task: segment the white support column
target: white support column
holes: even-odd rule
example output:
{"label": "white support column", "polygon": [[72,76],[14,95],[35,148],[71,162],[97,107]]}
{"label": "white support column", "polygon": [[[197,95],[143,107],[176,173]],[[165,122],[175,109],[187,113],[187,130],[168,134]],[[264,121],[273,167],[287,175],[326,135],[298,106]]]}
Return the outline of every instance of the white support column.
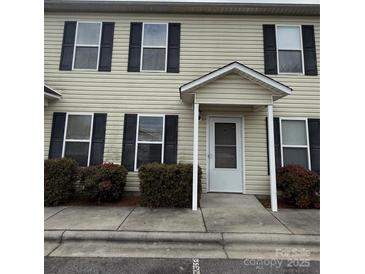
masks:
{"label": "white support column", "polygon": [[268,105],[268,141],[269,147],[270,177],[270,184],[271,204],[271,208],[273,212],[277,212],[277,199],[276,178],[276,174],[275,153],[274,133],[273,114],[273,105]]}
{"label": "white support column", "polygon": [[193,148],[193,174],[192,201],[192,210],[197,210],[198,189],[198,142],[199,122],[199,104],[194,103],[194,117]]}

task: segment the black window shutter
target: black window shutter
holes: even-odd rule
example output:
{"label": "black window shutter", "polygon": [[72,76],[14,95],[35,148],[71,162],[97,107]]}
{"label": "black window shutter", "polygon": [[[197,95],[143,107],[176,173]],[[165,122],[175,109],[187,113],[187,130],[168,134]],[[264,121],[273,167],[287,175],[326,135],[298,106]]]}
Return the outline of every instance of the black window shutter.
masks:
{"label": "black window shutter", "polygon": [[281,151],[281,145],[280,126],[280,119],[278,118],[274,118],[274,134],[275,152],[275,159],[276,167],[277,169],[281,167],[281,162],[282,158]]}
{"label": "black window shutter", "polygon": [[63,143],[65,126],[66,113],[54,112],[53,116],[52,127],[50,145],[48,158],[50,159],[61,158],[62,156]]}
{"label": "black window shutter", "polygon": [[125,114],[124,119],[124,131],[123,135],[122,156],[122,165],[129,171],[134,171],[135,153],[136,136],[137,114]]}
{"label": "black window shutter", "polygon": [[114,22],[103,22],[102,25],[102,34],[100,48],[99,66],[98,70],[101,71],[111,71],[112,57],[113,44],[114,30]]}
{"label": "black window shutter", "polygon": [[141,47],[142,35],[142,23],[138,22],[139,23],[133,22],[132,22],[130,26],[130,35],[129,46],[128,67],[128,72],[139,72],[140,70]]}
{"label": "black window shutter", "polygon": [[[275,155],[275,160],[276,168],[280,168],[281,166],[281,149],[280,130],[280,122],[279,118],[274,118],[274,135]],[[266,137],[267,143],[267,153],[268,171],[268,175],[270,175],[270,168],[269,153],[269,149],[268,130],[268,119],[266,116],[266,133],[267,139]]]}
{"label": "black window shutter", "polygon": [[276,36],[275,25],[263,25],[263,29],[264,51],[264,66],[265,74],[277,74],[277,65]]}
{"label": "black window shutter", "polygon": [[320,119],[308,119],[308,127],[310,150],[311,166],[311,170],[316,172],[320,175]]}
{"label": "black window shutter", "polygon": [[304,57],[305,75],[316,75],[318,74],[317,69],[316,50],[315,43],[314,30],[314,26],[312,25],[303,25],[302,28],[302,35],[303,45]]}
{"label": "black window shutter", "polygon": [[178,115],[166,115],[165,118],[165,133],[164,154],[164,163],[169,164],[176,164],[177,162],[177,150],[178,128]]}
{"label": "black window shutter", "polygon": [[74,21],[66,21],[64,25],[64,29],[62,47],[61,54],[59,70],[72,70],[73,53],[74,49],[75,34],[76,28],[76,22]]}
{"label": "black window shutter", "polygon": [[105,113],[96,113],[94,114],[93,123],[93,130],[90,159],[90,165],[95,165],[102,164],[103,162],[104,150],[105,138],[106,126],[107,114]]}
{"label": "black window shutter", "polygon": [[179,23],[169,23],[168,38],[168,47],[167,68],[167,72],[174,73],[179,73],[180,55],[180,34],[181,24]]}

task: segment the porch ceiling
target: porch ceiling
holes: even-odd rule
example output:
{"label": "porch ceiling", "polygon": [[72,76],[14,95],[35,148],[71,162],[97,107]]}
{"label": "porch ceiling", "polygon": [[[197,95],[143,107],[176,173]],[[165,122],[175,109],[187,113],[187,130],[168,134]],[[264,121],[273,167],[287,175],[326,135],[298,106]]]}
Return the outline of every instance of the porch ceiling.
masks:
{"label": "porch ceiling", "polygon": [[[292,90],[291,88],[265,75],[238,62],[232,62],[227,65],[202,76],[190,82],[185,84],[180,87],[180,96],[182,100],[187,103],[191,103],[195,100],[196,103],[210,104],[243,105],[266,105],[285,96],[290,95]],[[225,83],[220,79],[225,78]],[[209,89],[204,87],[209,84]]]}

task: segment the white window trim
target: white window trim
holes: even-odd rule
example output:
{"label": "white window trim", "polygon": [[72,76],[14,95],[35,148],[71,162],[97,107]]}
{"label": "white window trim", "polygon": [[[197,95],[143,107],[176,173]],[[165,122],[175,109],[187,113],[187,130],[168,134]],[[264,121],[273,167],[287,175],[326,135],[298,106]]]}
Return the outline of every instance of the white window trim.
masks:
{"label": "white window trim", "polygon": [[[307,149],[308,169],[311,170],[310,148],[309,139],[308,123],[308,119],[307,118],[297,117],[281,117],[279,118],[280,122],[279,124],[280,128],[280,135],[281,163],[281,167],[285,166],[284,165],[284,159],[283,152],[283,148],[305,148]],[[307,145],[287,145],[283,144],[282,126],[282,122],[283,120],[286,121],[305,121],[306,137],[306,139]]]}
{"label": "white window trim", "polygon": [[[304,57],[304,53],[302,37],[302,26],[300,25],[290,25],[280,24],[276,24],[275,27],[276,46],[277,62],[277,69],[278,75],[305,75]],[[300,34],[299,33],[300,37],[301,49],[302,72],[280,72],[279,56],[278,37],[278,27],[295,27],[299,28]],[[289,49],[284,49],[287,50]]]}
{"label": "white window trim", "polygon": [[[161,152],[161,163],[164,163],[164,154],[165,134],[165,114],[137,114],[136,136],[135,152],[134,167],[134,171],[138,171],[137,165],[138,145],[139,144],[160,144],[162,145]],[[140,117],[161,117],[163,118],[162,131],[162,141],[140,141],[138,140],[139,130],[139,121]]]}
{"label": "white window trim", "polygon": [[[74,43],[73,57],[72,64],[72,70],[85,71],[97,71],[99,67],[100,50],[101,46],[101,41],[102,29],[103,25],[102,22],[98,21],[77,21],[76,23],[76,27]],[[98,47],[98,51],[96,67],[95,69],[88,68],[81,69],[83,68],[75,68],[74,65],[75,65],[76,49],[78,47]],[[98,24],[100,25],[99,38],[99,43],[97,44],[77,44],[77,39],[79,23],[94,24]]]}
{"label": "white window trim", "polygon": [[[93,131],[93,127],[94,113],[74,112],[67,112],[66,115],[65,124],[63,141],[62,154],[62,158],[64,158],[66,141],[69,142],[87,142],[89,143],[88,158],[87,162],[87,166],[89,166],[90,162],[91,148]],[[66,136],[67,132],[68,120],[69,115],[74,115],[91,116],[90,136],[88,140],[86,139],[78,140],[80,139],[67,139]]]}
{"label": "white window trim", "polygon": [[[155,73],[167,72],[167,67],[168,49],[168,39],[169,27],[169,23],[164,22],[160,23],[156,22],[143,22],[142,27],[142,32],[141,47],[140,66],[140,72]],[[145,47],[148,48],[156,48],[165,49],[165,69],[163,70],[143,70],[143,59],[144,49]],[[166,41],[165,46],[145,46],[144,44],[144,29],[145,25],[166,25]]]}

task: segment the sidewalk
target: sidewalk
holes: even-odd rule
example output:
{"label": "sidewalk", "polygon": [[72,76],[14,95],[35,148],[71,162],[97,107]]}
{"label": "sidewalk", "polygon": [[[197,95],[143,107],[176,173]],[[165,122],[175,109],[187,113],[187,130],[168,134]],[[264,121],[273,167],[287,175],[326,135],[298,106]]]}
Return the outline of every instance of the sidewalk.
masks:
{"label": "sidewalk", "polygon": [[301,247],[310,250],[312,258],[317,258],[319,254],[319,210],[309,210],[283,209],[278,212],[273,213],[262,206],[254,196],[246,195],[210,194],[202,197],[202,207],[195,212],[190,209],[151,209],[140,207],[59,207],[45,208],[45,256],[92,256],[166,257],[235,258],[266,256],[273,256],[277,247],[286,248]]}

